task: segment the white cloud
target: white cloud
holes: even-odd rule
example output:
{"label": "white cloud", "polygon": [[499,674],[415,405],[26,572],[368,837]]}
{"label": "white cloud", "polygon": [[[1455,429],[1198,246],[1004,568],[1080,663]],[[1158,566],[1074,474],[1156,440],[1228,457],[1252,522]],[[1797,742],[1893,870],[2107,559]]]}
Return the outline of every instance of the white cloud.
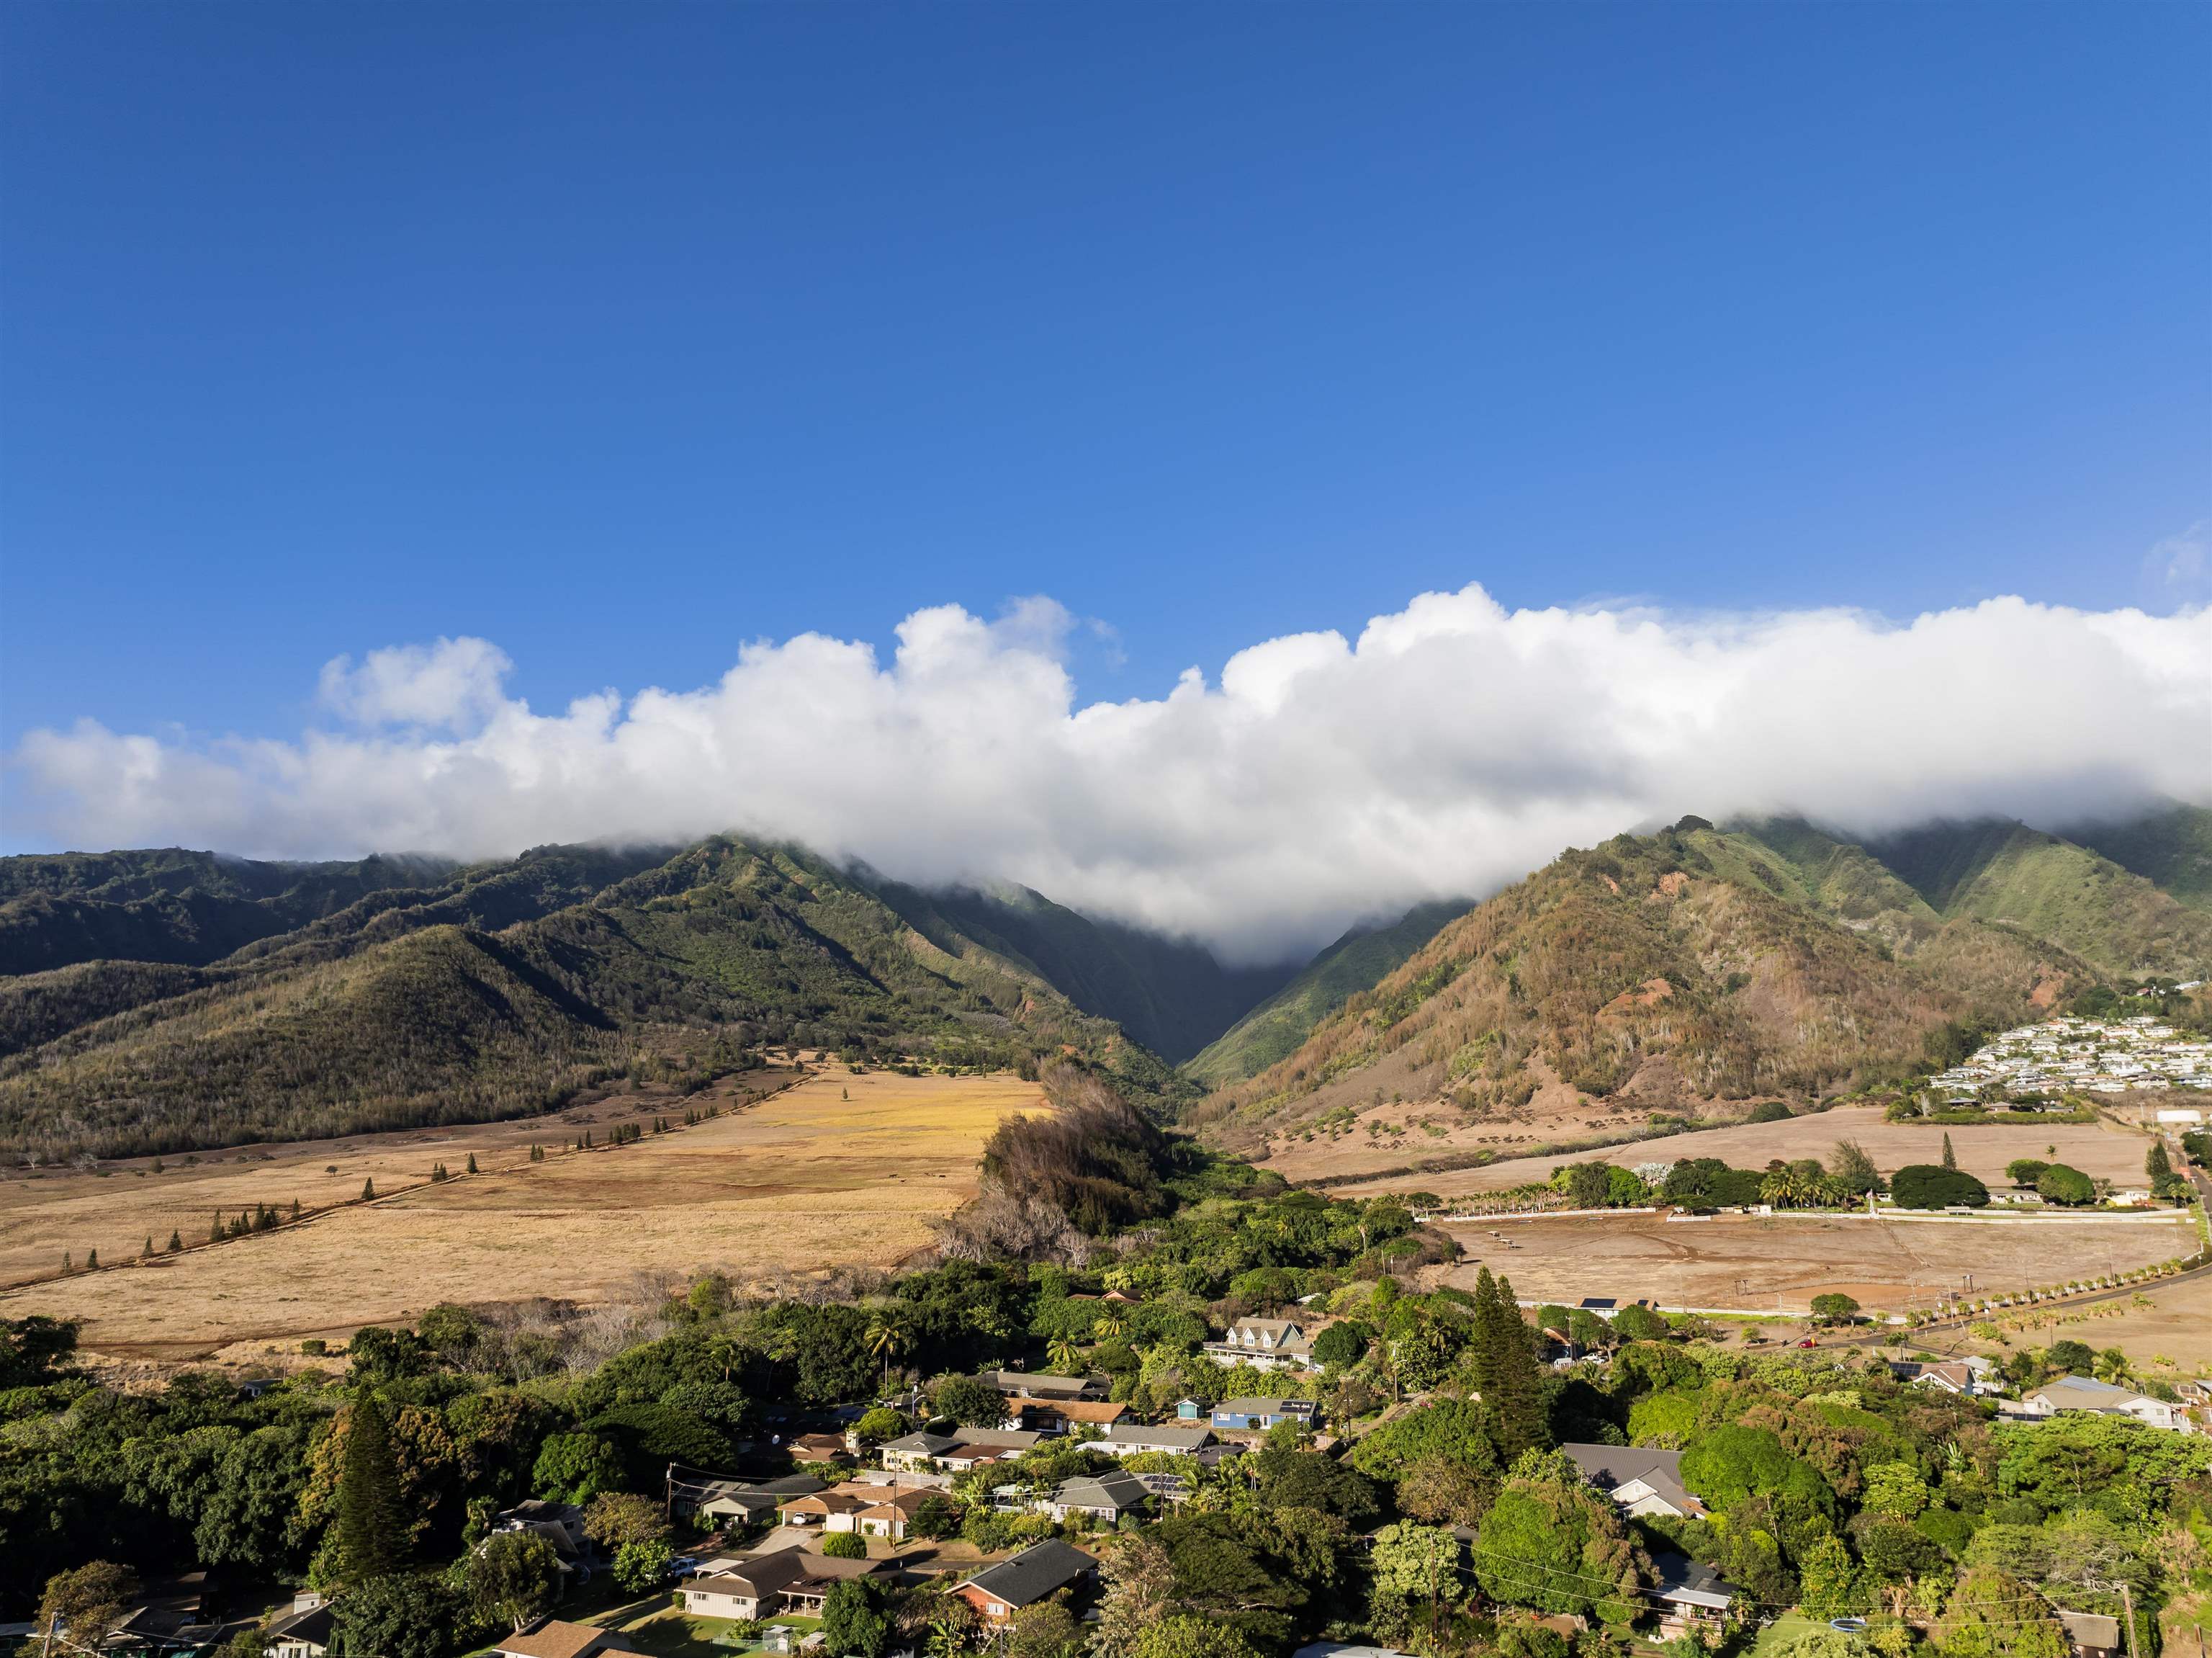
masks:
{"label": "white cloud", "polygon": [[1575,845],[1656,819],[1790,809],[1868,832],[1937,816],[2002,813],[2055,824],[2166,795],[2212,802],[2212,611],[2087,613],[2005,598],[1894,625],[1844,610],[1699,619],[1627,608],[1508,612],[1475,586],[1373,619],[1355,642],[1329,631],[1268,641],[1237,654],[1212,687],[1193,669],[1162,698],[1080,705],[1062,659],[1073,624],[1050,600],[1024,600],[994,624],[949,606],[909,615],[887,664],[868,646],[815,634],[744,645],[719,682],[691,692],[601,692],[544,716],[501,690],[508,659],[487,642],[463,637],[332,663],[323,694],[351,726],[290,741],[165,741],[86,723],[27,735],[13,759],[40,833],[76,846],[187,843],[264,856],[331,856],[383,848],[490,856],[555,840],[663,841],[724,829],[789,838],[916,882],[1010,877],[1083,909],[1197,935],[1244,959],[1306,949],[1350,920],[1430,897],[1487,891]]}
{"label": "white cloud", "polygon": [[2174,593],[2198,594],[2206,590],[2212,567],[2212,524],[2200,519],[2179,533],[2155,542],[2145,558],[2145,574],[2153,585]]}

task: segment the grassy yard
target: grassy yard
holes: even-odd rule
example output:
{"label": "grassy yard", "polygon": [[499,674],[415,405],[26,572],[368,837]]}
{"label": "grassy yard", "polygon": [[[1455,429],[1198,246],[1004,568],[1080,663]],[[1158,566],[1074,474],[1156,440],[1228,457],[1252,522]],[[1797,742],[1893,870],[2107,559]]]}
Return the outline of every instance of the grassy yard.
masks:
{"label": "grassy yard", "polygon": [[[733,1653],[757,1653],[763,1650],[757,1639],[738,1639],[730,1633],[738,1626],[733,1620],[689,1615],[672,1609],[663,1609],[629,1621],[605,1620],[641,1651],[662,1658],[727,1658]],[[819,1620],[787,1616],[774,1619],[803,1635],[819,1628]]]}
{"label": "grassy yard", "polygon": [[1752,1658],[1771,1658],[1771,1655],[1809,1633],[1825,1628],[1825,1624],[1796,1612],[1785,1613],[1762,1631],[1751,1649]]}

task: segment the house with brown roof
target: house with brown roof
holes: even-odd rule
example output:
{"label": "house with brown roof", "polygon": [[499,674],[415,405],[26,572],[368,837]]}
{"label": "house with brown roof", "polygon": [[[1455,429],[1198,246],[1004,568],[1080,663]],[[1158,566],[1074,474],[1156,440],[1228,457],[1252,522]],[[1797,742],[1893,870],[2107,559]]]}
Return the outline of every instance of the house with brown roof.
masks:
{"label": "house with brown roof", "polygon": [[854,1531],[855,1515],[874,1504],[870,1496],[841,1485],[814,1494],[791,1497],[778,1504],[777,1515],[780,1524],[796,1527],[817,1527],[825,1531]]}
{"label": "house with brown roof", "polygon": [[1073,1399],[1051,1401],[1010,1399],[1003,1429],[1016,1430],[1030,1430],[1048,1435],[1063,1435],[1077,1428],[1103,1429],[1132,1417],[1131,1407],[1124,1403]]}
{"label": "house with brown roof", "polygon": [[605,1629],[550,1618],[530,1631],[504,1637],[491,1649],[504,1658],[597,1658],[598,1655],[611,1653],[629,1654],[637,1652],[620,1634]]}
{"label": "house with brown roof", "polygon": [[854,1512],[851,1528],[865,1536],[881,1536],[897,1542],[906,1538],[909,1522],[935,1492],[907,1489],[880,1496],[880,1500]]}
{"label": "house with brown roof", "polygon": [[871,1576],[887,1566],[888,1562],[837,1559],[802,1549],[787,1549],[726,1564],[717,1570],[687,1580],[678,1592],[679,1606],[687,1614],[754,1621],[775,1615],[817,1615],[830,1588],[838,1582]]}

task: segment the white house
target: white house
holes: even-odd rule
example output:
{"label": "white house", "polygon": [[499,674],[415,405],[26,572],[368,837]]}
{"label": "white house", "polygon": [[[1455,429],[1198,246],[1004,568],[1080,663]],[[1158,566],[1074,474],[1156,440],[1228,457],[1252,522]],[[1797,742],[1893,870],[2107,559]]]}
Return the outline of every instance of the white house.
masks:
{"label": "white house", "polygon": [[327,1598],[318,1591],[302,1589],[295,1597],[291,1610],[273,1622],[267,1630],[264,1648],[264,1658],[325,1658],[331,1639],[335,1613]]}
{"label": "white house", "polygon": [[1314,1332],[1298,1320],[1247,1318],[1236,1320],[1220,1341],[1204,1343],[1204,1352],[1223,1364],[1246,1364],[1262,1370],[1311,1368]]}
{"label": "white house", "polygon": [[1109,1427],[1102,1437],[1087,1442],[1090,1449],[1111,1456],[1149,1453],[1176,1454],[1194,1454],[1215,1442],[1212,1429],[1202,1426],[1152,1426],[1124,1423]]}
{"label": "white house", "polygon": [[2065,1375],[2024,1395],[2022,1415],[2045,1419],[2063,1411],[2085,1411],[2107,1415],[2125,1415],[2154,1428],[2187,1431],[2192,1428],[2183,1407],[2090,1378]]}

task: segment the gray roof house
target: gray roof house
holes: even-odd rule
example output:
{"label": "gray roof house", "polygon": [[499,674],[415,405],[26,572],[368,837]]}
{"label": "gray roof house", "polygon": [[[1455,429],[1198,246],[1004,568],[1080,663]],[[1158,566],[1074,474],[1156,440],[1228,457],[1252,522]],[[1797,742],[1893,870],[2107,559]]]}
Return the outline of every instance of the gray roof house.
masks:
{"label": "gray roof house", "polygon": [[1011,1619],[1014,1612],[1075,1585],[1097,1570],[1096,1557],[1059,1540],[1046,1540],[1034,1545],[957,1585],[952,1592],[969,1601],[990,1624],[1001,1625]]}
{"label": "gray roof house", "polygon": [[1117,1468],[1097,1476],[1079,1476],[1065,1480],[1055,1489],[1049,1501],[1049,1512],[1054,1521],[1064,1523],[1078,1515],[1109,1524],[1118,1523],[1124,1514],[1140,1511],[1153,1502],[1153,1493],[1135,1475]]}
{"label": "gray roof house", "polygon": [[2125,1415],[2154,1428],[2187,1429],[2189,1423],[2182,1408],[2133,1391],[2086,1377],[2064,1375],[2023,1396],[2027,1415],[2046,1417],[2062,1411],[2076,1411],[2110,1415]]}
{"label": "gray roof house", "polygon": [[1202,1426],[1154,1426],[1125,1423],[1111,1425],[1100,1438],[1087,1442],[1089,1448],[1109,1455],[1146,1453],[1193,1454],[1214,1442],[1212,1429]]}
{"label": "gray roof house", "polygon": [[1560,1447],[1593,1484],[1607,1494],[1629,1515],[1641,1516],[1657,1515],[1676,1518],[1700,1517],[1706,1512],[1701,1502],[1682,1484],[1680,1472],[1681,1452],[1656,1448],[1567,1442]]}

